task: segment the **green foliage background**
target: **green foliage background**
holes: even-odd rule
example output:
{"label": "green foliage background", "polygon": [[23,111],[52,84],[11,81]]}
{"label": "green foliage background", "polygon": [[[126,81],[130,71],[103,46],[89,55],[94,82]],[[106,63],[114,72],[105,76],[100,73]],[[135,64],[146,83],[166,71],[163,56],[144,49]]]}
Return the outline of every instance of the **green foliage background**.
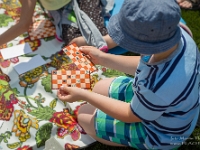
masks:
{"label": "green foliage background", "polygon": [[182,10],[182,18],[185,20],[187,25],[191,30],[193,34],[193,37],[198,46],[199,50],[200,48],[200,8],[198,11],[186,10]]}

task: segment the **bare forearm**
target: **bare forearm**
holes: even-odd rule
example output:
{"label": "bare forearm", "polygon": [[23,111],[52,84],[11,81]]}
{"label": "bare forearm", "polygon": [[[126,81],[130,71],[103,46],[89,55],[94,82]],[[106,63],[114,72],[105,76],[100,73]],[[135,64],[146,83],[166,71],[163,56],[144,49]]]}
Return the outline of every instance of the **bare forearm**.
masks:
{"label": "bare forearm", "polygon": [[121,71],[128,74],[133,75],[134,75],[137,67],[140,60],[140,56],[125,56],[119,55],[107,54],[103,54],[100,59],[100,65],[110,68]]}
{"label": "bare forearm", "polygon": [[111,49],[117,46],[117,45],[111,38],[107,33],[107,35],[103,37],[107,44],[109,50],[110,49]]}
{"label": "bare forearm", "polygon": [[83,89],[81,94],[83,98],[83,99],[92,105],[101,110],[105,113],[114,118],[122,121],[125,122],[129,123],[134,122],[140,122],[141,120],[136,116],[132,113],[130,106],[130,104],[104,96],[96,93],[84,90]]}
{"label": "bare forearm", "polygon": [[21,10],[19,23],[18,23],[10,28],[4,33],[1,35],[0,36],[0,45],[4,44],[12,40],[18,36],[22,34],[28,30],[30,25],[31,25],[32,21],[33,14],[36,3],[37,0],[20,0],[20,1],[22,5]]}
{"label": "bare forearm", "polygon": [[[75,38],[68,44],[75,43],[80,47],[81,46],[89,46],[84,37],[82,36],[80,37]],[[103,38],[105,41],[108,47],[108,49],[111,49],[117,46],[117,44],[111,39],[109,35],[105,35],[107,36],[103,36]]]}
{"label": "bare forearm", "polygon": [[16,24],[16,25],[10,28],[5,32],[1,35],[0,36],[0,45],[2,45],[14,39],[20,35],[27,31],[27,28],[24,26],[20,24]]}

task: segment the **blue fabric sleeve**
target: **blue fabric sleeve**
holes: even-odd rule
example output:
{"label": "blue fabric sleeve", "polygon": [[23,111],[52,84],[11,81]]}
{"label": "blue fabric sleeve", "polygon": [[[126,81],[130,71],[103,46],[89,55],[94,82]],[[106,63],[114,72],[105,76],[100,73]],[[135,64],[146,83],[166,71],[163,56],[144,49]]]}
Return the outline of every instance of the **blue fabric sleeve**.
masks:
{"label": "blue fabric sleeve", "polygon": [[155,120],[162,115],[164,111],[168,108],[168,104],[161,98],[157,96],[157,95],[150,90],[144,87],[145,86],[140,86],[139,90],[135,91],[134,96],[131,102],[131,108],[134,114],[140,118],[141,120],[148,121],[153,121]]}

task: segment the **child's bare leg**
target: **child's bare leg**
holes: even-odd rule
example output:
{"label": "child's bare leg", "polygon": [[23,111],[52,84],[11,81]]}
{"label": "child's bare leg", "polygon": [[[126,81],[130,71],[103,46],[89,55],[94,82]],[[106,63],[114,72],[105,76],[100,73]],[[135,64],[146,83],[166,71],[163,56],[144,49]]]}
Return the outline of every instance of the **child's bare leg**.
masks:
{"label": "child's bare leg", "polygon": [[86,105],[82,105],[79,110],[78,115],[78,121],[81,126],[82,126],[86,133],[96,140],[104,144],[112,146],[124,146],[116,143],[115,143],[102,139],[101,139],[96,136],[95,128],[94,127],[94,120],[96,109],[95,107],[89,104],[84,104]]}
{"label": "child's bare leg", "polygon": [[93,92],[98,93],[102,95],[108,96],[109,89],[110,85],[115,78],[108,78],[101,80],[95,84],[94,89],[93,87]]}
{"label": "child's bare leg", "polygon": [[[101,139],[96,136],[96,134],[94,126],[94,120],[96,109],[95,107],[89,104],[85,104],[80,107],[78,113],[78,121],[81,126],[82,126],[86,133],[96,140],[104,144],[114,146],[124,146],[122,145]],[[95,87],[93,88],[93,92],[95,92],[103,95],[108,96],[108,92],[110,85],[114,78],[109,78],[100,81],[96,83]]]}

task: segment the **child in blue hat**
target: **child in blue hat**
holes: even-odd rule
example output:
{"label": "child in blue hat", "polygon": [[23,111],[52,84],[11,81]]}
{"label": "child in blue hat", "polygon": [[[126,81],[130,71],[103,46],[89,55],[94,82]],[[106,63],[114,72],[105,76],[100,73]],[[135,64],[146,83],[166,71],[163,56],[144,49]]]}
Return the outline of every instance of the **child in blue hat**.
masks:
{"label": "child in blue hat", "polygon": [[58,98],[67,102],[74,102],[79,100],[83,100],[89,103],[80,107],[78,114],[78,118],[79,124],[83,127],[87,134],[102,143],[114,146],[128,146],[140,149],[175,149],[184,144],[193,131],[196,125],[199,113],[199,102],[200,68],[199,50],[190,35],[179,26],[179,21],[181,16],[180,7],[175,0],[133,0],[125,0],[119,13],[111,18],[108,25],[109,41],[114,45],[118,45],[129,51],[141,54],[141,56],[122,56],[105,53],[94,47],[88,46],[80,47],[81,51],[90,56],[94,63],[124,72],[134,76],[134,78],[123,76],[101,80],[94,87],[92,92],[83,89],[72,87],[62,87],[58,92]]}

